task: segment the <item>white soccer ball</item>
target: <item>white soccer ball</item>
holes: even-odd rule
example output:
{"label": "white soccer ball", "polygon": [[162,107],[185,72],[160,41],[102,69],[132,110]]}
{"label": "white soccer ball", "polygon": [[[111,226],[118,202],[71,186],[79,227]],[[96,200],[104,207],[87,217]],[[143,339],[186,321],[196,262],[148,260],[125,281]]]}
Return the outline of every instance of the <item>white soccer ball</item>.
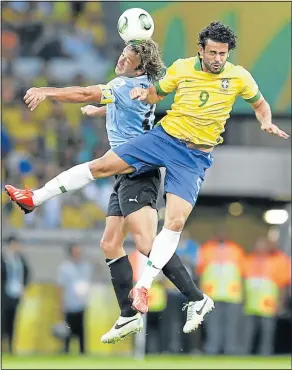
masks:
{"label": "white soccer ball", "polygon": [[154,31],[154,22],[150,14],[146,11],[142,9],[138,8],[127,9],[120,17],[117,26],[119,34],[124,41],[127,42],[134,40],[145,40],[150,39]]}

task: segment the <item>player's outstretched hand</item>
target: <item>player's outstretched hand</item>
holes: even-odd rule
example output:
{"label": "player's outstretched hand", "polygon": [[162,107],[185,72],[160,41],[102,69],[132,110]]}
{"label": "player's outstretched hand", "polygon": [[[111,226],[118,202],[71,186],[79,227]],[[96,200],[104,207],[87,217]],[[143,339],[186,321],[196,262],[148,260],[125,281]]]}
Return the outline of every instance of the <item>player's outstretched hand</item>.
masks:
{"label": "player's outstretched hand", "polygon": [[35,110],[35,109],[40,103],[41,102],[46,99],[46,96],[41,88],[36,88],[34,87],[27,90],[25,97],[24,95],[24,100],[28,107],[31,111]]}
{"label": "player's outstretched hand", "polygon": [[81,107],[81,110],[82,114],[86,115],[90,117],[93,117],[101,115],[102,112],[100,112],[102,108],[97,107],[92,105],[86,105],[85,107]]}
{"label": "player's outstretched hand", "polygon": [[274,124],[270,123],[272,124],[267,125],[263,125],[261,126],[261,130],[266,132],[277,136],[281,138],[288,139],[289,137],[289,136],[286,132],[282,131],[279,127]]}
{"label": "player's outstretched hand", "polygon": [[148,95],[148,89],[140,88],[135,88],[130,91],[130,96],[132,100],[136,100],[145,101],[147,99]]}

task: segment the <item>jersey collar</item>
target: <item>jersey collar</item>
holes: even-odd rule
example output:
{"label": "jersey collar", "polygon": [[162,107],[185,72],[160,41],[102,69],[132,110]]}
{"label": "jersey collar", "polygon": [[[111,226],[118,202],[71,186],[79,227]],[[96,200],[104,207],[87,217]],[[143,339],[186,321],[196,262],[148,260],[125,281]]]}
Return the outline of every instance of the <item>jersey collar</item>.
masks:
{"label": "jersey collar", "polygon": [[197,57],[195,57],[195,62],[194,66],[195,70],[200,71],[202,71],[202,68],[200,58],[198,53]]}

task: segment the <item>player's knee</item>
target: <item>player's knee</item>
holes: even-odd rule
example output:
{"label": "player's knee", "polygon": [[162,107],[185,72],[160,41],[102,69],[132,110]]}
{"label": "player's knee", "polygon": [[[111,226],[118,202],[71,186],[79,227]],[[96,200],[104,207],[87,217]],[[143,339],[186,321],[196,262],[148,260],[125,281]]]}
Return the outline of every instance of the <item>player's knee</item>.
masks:
{"label": "player's knee", "polygon": [[103,238],[100,242],[100,246],[104,254],[107,255],[110,253],[116,252],[117,251],[123,247],[118,243],[116,241]]}
{"label": "player's knee", "polygon": [[101,157],[90,162],[89,164],[89,168],[91,172],[92,175],[95,179],[103,177],[106,177],[107,175],[108,170],[105,162],[106,162],[103,157]]}
{"label": "player's knee", "polygon": [[89,168],[93,177],[96,179],[98,178],[102,178],[111,176],[115,174],[122,174],[120,173],[127,174],[132,173],[135,169],[127,164],[127,163],[120,158],[112,151],[109,151],[101,157],[90,162],[89,163]]}
{"label": "player's knee", "polygon": [[185,220],[186,221],[184,217],[182,217],[176,216],[178,217],[168,218],[169,219],[165,220],[164,227],[167,229],[178,232],[182,231],[183,228],[185,224]]}

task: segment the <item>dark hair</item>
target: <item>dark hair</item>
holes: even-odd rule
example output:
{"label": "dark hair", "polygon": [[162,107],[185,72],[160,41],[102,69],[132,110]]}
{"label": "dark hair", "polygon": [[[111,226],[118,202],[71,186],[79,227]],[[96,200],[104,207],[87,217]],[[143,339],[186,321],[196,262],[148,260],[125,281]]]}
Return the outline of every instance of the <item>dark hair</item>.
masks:
{"label": "dark hair", "polygon": [[14,235],[12,235],[7,238],[7,243],[10,244],[14,242],[18,242],[20,240]]}
{"label": "dark hair", "polygon": [[199,37],[198,44],[205,48],[206,42],[209,39],[216,42],[224,43],[228,43],[228,46],[229,50],[235,49],[236,47],[236,36],[230,27],[229,27],[225,25],[219,21],[213,21],[199,33]]}
{"label": "dark hair", "polygon": [[77,243],[72,243],[74,242],[70,243],[67,245],[67,252],[68,256],[72,256],[72,252],[75,247],[78,247]]}
{"label": "dark hair", "polygon": [[132,50],[140,57],[141,63],[137,68],[144,70],[147,75],[148,79],[153,82],[159,80],[163,74],[165,67],[164,63],[162,60],[161,53],[158,44],[151,39],[146,40],[137,42],[132,41],[127,44],[130,48]]}

